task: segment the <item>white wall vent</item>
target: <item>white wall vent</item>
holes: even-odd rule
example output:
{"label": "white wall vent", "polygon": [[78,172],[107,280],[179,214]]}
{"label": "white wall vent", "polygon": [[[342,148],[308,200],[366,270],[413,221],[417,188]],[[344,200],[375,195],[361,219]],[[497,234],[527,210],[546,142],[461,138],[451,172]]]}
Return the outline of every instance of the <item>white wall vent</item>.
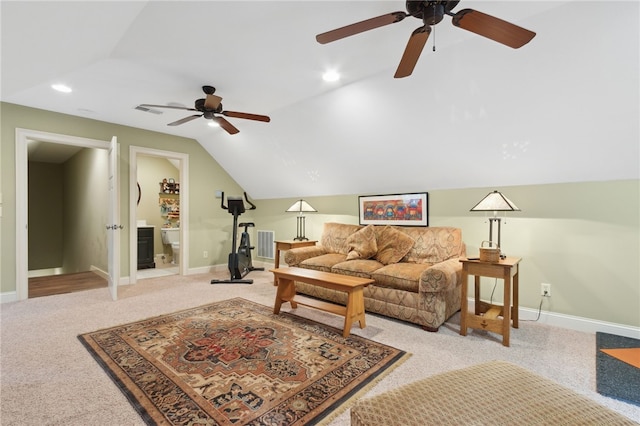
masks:
{"label": "white wall vent", "polygon": [[260,257],[270,259],[274,259],[274,244],[275,236],[274,231],[269,231],[257,230],[257,256]]}

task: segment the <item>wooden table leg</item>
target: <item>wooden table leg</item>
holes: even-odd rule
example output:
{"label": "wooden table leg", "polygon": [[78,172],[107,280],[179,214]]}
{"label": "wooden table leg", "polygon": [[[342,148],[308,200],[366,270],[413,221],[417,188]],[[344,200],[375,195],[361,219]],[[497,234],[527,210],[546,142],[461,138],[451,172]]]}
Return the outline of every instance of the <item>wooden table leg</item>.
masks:
{"label": "wooden table leg", "polygon": [[519,265],[515,265],[515,273],[513,277],[513,281],[512,285],[513,289],[512,314],[512,323],[514,328],[518,328],[519,314],[518,310],[519,302]]}
{"label": "wooden table leg", "polygon": [[354,295],[355,302],[357,314],[357,318],[359,322],[360,328],[362,329],[366,327],[365,311],[364,300],[364,288],[359,288],[355,290]]}
{"label": "wooden table leg", "polygon": [[502,331],[503,339],[503,345],[508,347],[510,344],[509,340],[510,336],[511,318],[511,278],[510,271],[506,271],[503,278],[504,282],[504,290],[503,307],[502,311],[503,319]]}
{"label": "wooden table leg", "polygon": [[460,335],[465,336],[467,335],[467,324],[468,302],[468,295],[467,297],[468,289],[468,273],[467,266],[463,264],[463,269],[461,279],[461,304]]}
{"label": "wooden table leg", "polygon": [[343,330],[343,337],[349,337],[351,327],[353,319],[354,313],[354,298],[353,291],[348,291],[348,298],[346,308],[345,318]]}
{"label": "wooden table leg", "polygon": [[279,314],[282,303],[286,302],[290,302],[292,308],[297,308],[297,304],[293,300],[295,296],[296,292],[295,287],[295,282],[292,280],[280,278],[278,281],[278,285],[274,307],[274,314]]}
{"label": "wooden table leg", "polygon": [[366,328],[366,322],[364,312],[364,308],[363,287],[355,288],[348,292],[348,297],[343,332],[343,337],[347,338],[354,320],[359,322],[360,328]]}
{"label": "wooden table leg", "polygon": [[474,293],[475,315],[479,315],[483,313],[482,304],[482,302],[480,298],[480,276],[475,275],[474,278],[474,287],[475,285],[474,292]]}
{"label": "wooden table leg", "polygon": [[[279,245],[276,241],[275,246],[275,252],[274,267],[275,269],[279,268],[280,258],[280,250]],[[278,283],[278,279],[276,275],[274,273],[274,281],[273,285],[276,286]]]}

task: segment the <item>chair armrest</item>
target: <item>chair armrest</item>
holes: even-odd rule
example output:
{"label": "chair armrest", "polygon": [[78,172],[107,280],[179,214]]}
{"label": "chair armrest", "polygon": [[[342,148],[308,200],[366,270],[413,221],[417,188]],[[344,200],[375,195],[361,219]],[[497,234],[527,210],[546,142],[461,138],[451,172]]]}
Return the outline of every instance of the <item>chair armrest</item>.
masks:
{"label": "chair armrest", "polygon": [[284,259],[285,263],[289,266],[298,266],[302,262],[307,259],[325,254],[328,252],[321,246],[317,245],[315,246],[310,246],[294,248],[286,251],[284,255]]}
{"label": "chair armrest", "polygon": [[419,285],[419,292],[435,293],[447,291],[451,290],[461,282],[462,270],[462,264],[459,260],[459,258],[453,258],[448,260],[435,264],[430,267],[421,274]]}

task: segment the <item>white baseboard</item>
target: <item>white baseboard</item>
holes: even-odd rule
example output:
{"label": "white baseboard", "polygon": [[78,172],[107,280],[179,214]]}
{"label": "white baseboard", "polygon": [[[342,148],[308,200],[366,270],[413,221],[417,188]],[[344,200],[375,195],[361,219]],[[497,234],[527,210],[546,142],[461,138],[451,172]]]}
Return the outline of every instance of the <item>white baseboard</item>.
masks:
{"label": "white baseboard", "polygon": [[101,277],[107,280],[108,280],[109,276],[109,273],[93,265],[90,266],[90,271],[94,272],[95,273]]}
{"label": "white baseboard", "polygon": [[18,300],[16,291],[12,291],[10,292],[6,292],[0,293],[0,304],[12,302],[14,302]]}
{"label": "white baseboard", "polygon": [[[590,333],[600,332],[640,339],[640,327],[636,327],[570,315],[563,314],[544,311],[540,311],[540,316],[537,322],[548,325]],[[538,316],[538,310],[529,308],[519,308],[520,319],[525,320],[535,320]]]}

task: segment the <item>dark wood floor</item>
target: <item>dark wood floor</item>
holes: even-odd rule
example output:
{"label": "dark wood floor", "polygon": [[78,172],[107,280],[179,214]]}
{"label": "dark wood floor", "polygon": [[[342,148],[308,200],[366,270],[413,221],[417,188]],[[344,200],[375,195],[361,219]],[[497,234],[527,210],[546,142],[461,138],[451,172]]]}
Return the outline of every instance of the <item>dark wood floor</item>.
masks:
{"label": "dark wood floor", "polygon": [[28,297],[33,298],[57,294],[61,294],[99,288],[106,288],[108,284],[107,280],[93,272],[79,272],[79,273],[55,275],[29,278],[29,286]]}

